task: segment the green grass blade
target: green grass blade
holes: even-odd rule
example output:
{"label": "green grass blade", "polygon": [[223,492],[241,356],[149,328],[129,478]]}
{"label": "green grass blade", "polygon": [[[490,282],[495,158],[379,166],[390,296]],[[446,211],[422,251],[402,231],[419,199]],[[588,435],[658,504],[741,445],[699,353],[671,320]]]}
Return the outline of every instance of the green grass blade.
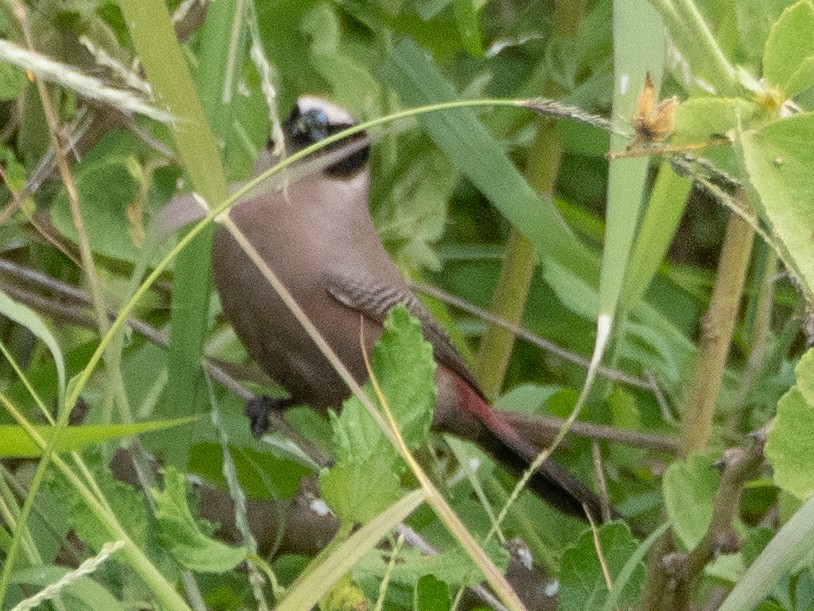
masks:
{"label": "green grass blade", "polygon": [[[613,9],[614,48],[614,91],[613,110],[614,122],[621,123],[631,120],[638,94],[644,83],[645,75],[648,70],[656,82],[661,80],[665,42],[660,18],[648,5],[645,0],[616,0]],[[612,321],[617,308],[643,201],[649,158],[616,159],[610,162],[607,202],[607,215],[599,297],[599,314],[608,316]],[[627,143],[625,138],[611,134],[611,150],[622,150]]]}
{"label": "green grass blade", "polygon": [[[132,424],[70,426],[65,428],[54,446],[54,452],[62,452],[78,450],[91,445],[98,445],[107,441],[159,430],[164,430],[192,422],[195,417],[187,417],[175,419],[144,422]],[[0,425],[0,457],[9,458],[36,457],[42,454],[41,448],[22,427],[11,425]],[[43,439],[48,440],[53,432],[53,426],[36,426],[34,427]]]}
{"label": "green grass blade", "polygon": [[354,565],[399,523],[408,517],[424,500],[424,491],[416,490],[406,495],[353,534],[301,580],[297,582],[289,589],[285,598],[277,607],[277,611],[296,611],[313,608],[343,575],[350,571]]}
{"label": "green grass blade", "polygon": [[[120,5],[134,45],[145,68],[157,100],[178,118],[170,127],[177,151],[194,189],[207,202],[214,203],[224,201],[228,195],[217,143],[209,125],[173,28],[166,6],[161,0],[124,0]],[[183,413],[193,407],[196,394],[203,391],[200,366],[208,311],[211,240],[212,230],[208,227],[176,263],[168,365],[169,377],[165,406],[174,414]]]}
{"label": "green grass blade", "polygon": [[[555,259],[575,275],[593,285],[598,277],[598,260],[567,226],[549,199],[539,197],[521,175],[489,132],[482,125],[471,110],[456,110],[455,112],[433,113],[420,116],[419,122],[433,140],[486,197],[493,203],[508,220],[532,241],[536,251],[545,257]],[[456,91],[414,42],[406,40],[396,46],[382,69],[382,77],[398,94],[404,103],[411,106],[428,105],[456,99]]]}

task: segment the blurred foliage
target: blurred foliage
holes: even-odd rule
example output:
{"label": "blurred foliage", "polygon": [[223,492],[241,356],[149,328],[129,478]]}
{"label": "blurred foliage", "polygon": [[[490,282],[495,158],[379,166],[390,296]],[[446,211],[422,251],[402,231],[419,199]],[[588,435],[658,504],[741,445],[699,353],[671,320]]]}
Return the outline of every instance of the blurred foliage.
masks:
{"label": "blurred foliage", "polygon": [[[774,424],[766,451],[776,477],[763,470],[749,476],[733,528],[745,542],[742,549],[723,555],[698,578],[697,605],[716,586],[745,588],[744,574],[778,529],[811,494],[812,356],[801,359],[811,335],[814,138],[814,4],[808,0],[652,1],[670,36],[659,96],[680,98],[671,145],[690,147],[689,173],[665,157],[650,164],[631,256],[612,263],[625,279],[609,366],[641,383],[603,378],[580,418],[594,424],[675,438],[713,286],[723,232],[733,208],[732,176],[751,205],[744,213],[763,238],[754,250],[707,453],[678,459],[664,452],[605,441],[596,443],[610,499],[638,534],[652,532],[665,514],[679,550],[690,552],[707,531],[720,479],[712,467],[726,447],[746,445],[748,432]],[[227,181],[245,181],[274,128],[301,94],[318,94],[345,106],[360,121],[451,98],[534,98],[555,90],[557,101],[611,117],[614,88],[613,7],[642,0],[415,0],[278,0],[237,3],[207,13],[206,4],[170,2],[182,53],[210,125]],[[46,277],[88,292],[92,282],[82,266],[70,197],[76,193],[106,309],[119,311],[180,237],[156,241],[152,221],[172,196],[190,191],[191,173],[166,124],[118,110],[61,81],[47,85],[73,182],[67,187],[56,170],[36,62],[22,69],[3,46],[0,52],[0,260],[0,370],[1,424],[17,427],[0,441],[0,553],[7,554],[34,469],[14,457],[14,442],[26,435],[10,405],[36,426],[48,424],[37,401],[56,417],[65,410],[64,399],[100,344],[99,322],[87,298],[42,282]],[[388,250],[409,279],[432,284],[477,307],[490,308],[512,225],[532,240],[536,261],[521,326],[577,356],[588,358],[594,346],[601,255],[607,227],[608,132],[565,117],[553,123],[523,109],[477,107],[393,122],[373,131],[371,213]],[[218,610],[258,605],[246,574],[230,570],[246,556],[255,570],[274,570],[276,597],[302,574],[321,569],[338,524],[292,526],[317,464],[280,430],[254,441],[242,416],[242,398],[201,376],[184,382],[195,387],[177,412],[204,414],[192,424],[118,444],[115,436],[161,427],[173,383],[164,338],[128,330],[117,336],[81,394],[88,409],[83,421],[99,449],[83,452],[93,469],[72,463],[161,575],[190,597]],[[496,537],[485,539],[515,483],[472,447],[460,453],[440,438],[426,439],[431,370],[421,338],[392,337],[373,362],[396,412],[412,422],[409,444],[469,530],[502,568],[509,556],[498,542],[521,537],[544,574],[559,578],[564,609],[608,602],[606,579],[588,528],[524,493],[511,508]],[[97,77],[107,86],[148,100],[150,89],[119,2],[30,0],[0,5],[0,42],[27,48],[26,32],[39,54],[60,63],[59,72]],[[354,522],[370,522],[417,484],[359,405],[328,421],[299,408],[286,415],[291,428],[337,461],[321,478],[322,491],[342,523],[338,538],[347,537]],[[349,587],[355,597],[386,608],[447,609],[461,587],[481,580],[454,537],[425,505],[408,518],[409,527],[442,552],[430,557],[405,544],[393,561],[394,535],[368,550],[346,579],[325,577],[326,609]],[[100,549],[110,533],[72,482],[50,471],[21,536],[21,550],[0,589],[0,606],[17,603]],[[254,368],[221,313],[217,294],[204,286],[199,312],[185,313],[170,292],[191,263],[176,274],[172,261],[130,315],[167,335],[172,324],[195,323],[206,355],[257,392],[282,392]],[[572,357],[516,342],[498,405],[526,413],[568,417],[586,375]],[[152,606],[158,594],[120,553],[90,577],[77,578],[56,604],[68,607]],[[814,593],[806,557],[791,559],[766,591],[755,589],[750,603],[803,609]],[[536,195],[522,176],[540,131],[550,128],[561,148],[552,198]],[[488,323],[472,313],[427,299],[465,355],[472,354]],[[598,542],[613,581],[640,545],[627,526],[612,523],[599,529]],[[157,485],[152,456],[173,464],[225,500],[198,508],[215,525],[204,533],[177,471]],[[591,440],[570,436],[556,459],[593,487],[597,483]],[[115,480],[107,464],[120,446],[129,449],[138,476]],[[638,564],[627,573],[619,604],[638,607],[643,574]],[[200,372],[195,344],[173,337],[183,365]],[[698,9],[720,56],[711,53],[686,7]],[[573,36],[560,27],[569,10],[578,12]],[[733,145],[699,147],[724,135]],[[405,320],[393,333],[418,334]],[[685,7],[670,22],[670,5]],[[313,564],[303,558],[328,548]],[[641,47],[643,63],[655,52]],[[631,120],[616,126],[630,134]]]}

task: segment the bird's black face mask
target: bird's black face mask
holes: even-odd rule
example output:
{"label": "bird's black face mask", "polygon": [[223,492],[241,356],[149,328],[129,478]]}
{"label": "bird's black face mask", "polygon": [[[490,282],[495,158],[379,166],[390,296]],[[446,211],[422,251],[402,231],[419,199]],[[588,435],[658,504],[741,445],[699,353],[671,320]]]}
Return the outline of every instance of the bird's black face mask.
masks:
{"label": "bird's black face mask", "polygon": [[[323,110],[316,108],[311,108],[304,111],[297,104],[282,125],[283,132],[287,146],[294,152],[298,151],[319,142],[332,135],[352,127],[353,123],[331,123],[328,116]],[[365,144],[360,148],[356,146],[351,146],[351,152],[339,161],[327,167],[325,171],[329,176],[345,178],[352,176],[364,167],[369,157],[369,146],[366,133],[362,132],[323,148],[324,153],[338,151],[352,143],[358,143],[364,140]]]}

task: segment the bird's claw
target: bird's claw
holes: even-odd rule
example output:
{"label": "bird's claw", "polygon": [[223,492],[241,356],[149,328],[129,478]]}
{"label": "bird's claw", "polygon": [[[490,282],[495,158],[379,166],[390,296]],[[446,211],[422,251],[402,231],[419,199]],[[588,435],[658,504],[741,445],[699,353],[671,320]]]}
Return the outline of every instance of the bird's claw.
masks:
{"label": "bird's claw", "polygon": [[272,411],[283,411],[295,403],[290,398],[275,398],[264,395],[252,397],[252,398],[246,401],[244,412],[249,420],[251,434],[254,438],[258,439],[264,435],[270,428],[269,416]]}

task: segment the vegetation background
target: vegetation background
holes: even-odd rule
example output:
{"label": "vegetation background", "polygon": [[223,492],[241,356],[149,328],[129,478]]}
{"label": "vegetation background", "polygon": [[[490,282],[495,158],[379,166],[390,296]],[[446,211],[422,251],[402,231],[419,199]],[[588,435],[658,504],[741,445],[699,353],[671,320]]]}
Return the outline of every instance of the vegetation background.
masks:
{"label": "vegetation background", "polygon": [[[532,0],[447,0],[162,2],[158,0],[8,0],[0,6],[0,353],[0,551],[0,607],[25,609],[45,602],[57,609],[196,608],[448,609],[452,607],[804,609],[814,606],[811,554],[814,537],[814,362],[808,352],[814,265],[814,115],[814,4],[809,0]],[[543,447],[557,435],[556,457],[618,507],[624,520],[589,526],[558,514],[527,493],[475,449],[453,439],[426,437],[433,393],[427,350],[405,312],[396,310],[372,364],[407,444],[395,447],[366,411],[371,401],[356,397],[329,423],[304,408],[293,409],[261,442],[250,438],[242,403],[255,392],[280,392],[249,361],[221,313],[210,279],[210,241],[214,219],[231,204],[227,184],[248,179],[256,156],[301,94],[318,94],[348,107],[373,135],[371,211],[388,250],[448,330],[498,408],[516,410],[524,431]],[[192,190],[210,207],[205,219],[166,239],[155,231],[156,212],[176,194]],[[521,341],[482,310],[526,331]]]}

